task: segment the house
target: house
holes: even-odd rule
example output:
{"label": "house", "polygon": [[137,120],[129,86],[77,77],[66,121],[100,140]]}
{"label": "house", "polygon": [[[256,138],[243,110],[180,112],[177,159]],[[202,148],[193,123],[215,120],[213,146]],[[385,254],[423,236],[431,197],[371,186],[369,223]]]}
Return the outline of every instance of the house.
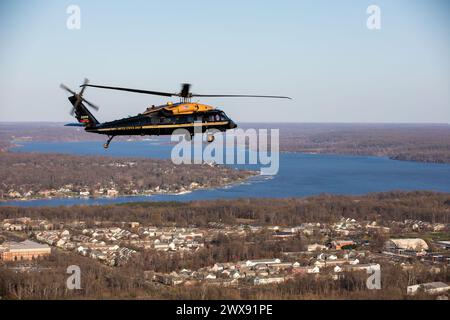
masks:
{"label": "house", "polygon": [[153,246],[154,249],[160,251],[168,251],[170,249],[169,244],[164,243],[160,244],[159,243],[155,243]]}
{"label": "house", "polygon": [[366,225],[366,229],[368,232],[379,233],[386,234],[390,232],[390,228],[388,227],[380,226],[371,224],[367,224],[369,225]]}
{"label": "house", "polygon": [[108,189],[107,192],[107,197],[114,197],[118,196],[119,192],[115,189]]}
{"label": "house", "polygon": [[18,192],[16,191],[12,191],[8,193],[8,196],[11,198],[20,198],[21,196],[22,195]]}
{"label": "house", "polygon": [[276,258],[274,259],[267,259],[253,260],[249,260],[245,262],[245,265],[248,267],[254,267],[255,265],[262,264],[267,265],[279,263],[281,262],[281,260]]}
{"label": "house", "polygon": [[76,251],[80,254],[84,256],[87,256],[88,252],[88,248],[82,246],[78,246],[80,247],[77,247]]}
{"label": "house", "polygon": [[230,276],[231,272],[232,271],[230,271],[226,269],[226,270],[221,271],[221,274],[227,277]]}
{"label": "house", "polygon": [[349,236],[350,234],[350,230],[344,229],[336,229],[335,232],[336,233],[340,235],[341,236]]}
{"label": "house", "polygon": [[68,237],[70,236],[70,232],[69,230],[65,230],[61,232],[60,236],[63,237]]}
{"label": "house", "polygon": [[179,274],[184,275],[190,276],[192,273],[193,272],[189,269],[185,269],[185,268],[181,270],[180,270]]}
{"label": "house", "polygon": [[432,226],[433,231],[437,232],[438,231],[444,231],[446,229],[446,225],[441,223],[437,223]]}
{"label": "house", "polygon": [[243,272],[243,276],[241,277],[254,277],[256,276],[256,272],[252,270],[248,270],[248,271]]}
{"label": "house", "polygon": [[374,270],[380,270],[381,268],[382,267],[378,264],[372,264],[361,264],[359,265],[355,264],[351,265],[347,265],[341,266],[343,271],[362,271],[371,272]]}
{"label": "house", "polygon": [[285,227],[280,230],[278,231],[290,233],[294,233],[298,232],[298,228],[296,227]]}
{"label": "house", "polygon": [[261,277],[265,277],[269,275],[269,272],[266,270],[260,270],[256,271],[256,276]]}
{"label": "house", "polygon": [[253,282],[254,282],[254,285],[261,285],[274,284],[281,283],[285,281],[285,279],[284,277],[274,276],[272,277],[263,277],[265,278],[260,277],[256,277]]}
{"label": "house", "polygon": [[83,197],[87,197],[91,194],[90,193],[89,191],[81,191],[80,190],[79,195]]}
{"label": "house", "polygon": [[227,287],[229,286],[233,286],[238,284],[238,280],[236,279],[212,279],[207,282],[208,285],[219,286]]}
{"label": "house", "polygon": [[334,260],[318,260],[314,262],[314,265],[320,268],[324,267],[328,267],[332,266],[348,264],[356,264],[360,262],[356,260],[358,259],[353,260],[341,259],[336,259]]}
{"label": "house", "polygon": [[329,249],[324,245],[323,245],[315,243],[316,244],[311,244],[307,246],[307,251],[310,252],[326,250]]}
{"label": "house", "polygon": [[103,252],[99,250],[92,250],[90,253],[90,257],[94,259],[102,260],[106,260],[107,259],[107,255]]}
{"label": "house", "polygon": [[317,266],[303,266],[301,267],[296,267],[292,269],[292,273],[297,274],[315,274],[320,273],[320,268]]}
{"label": "house", "polygon": [[450,290],[450,285],[447,284],[442,282],[429,282],[431,283],[426,283],[408,286],[407,289],[407,294],[412,295],[416,294],[420,291],[422,291],[428,294],[435,294],[444,293]]}
{"label": "house", "polygon": [[6,229],[6,230],[11,231],[22,231],[26,229],[25,225],[19,224],[10,224]]}
{"label": "house", "polygon": [[226,267],[226,265],[221,263],[215,263],[210,269],[211,271],[216,272],[224,270]]}
{"label": "house", "polygon": [[290,262],[282,262],[278,263],[275,263],[268,265],[270,269],[277,270],[283,270],[288,269],[293,267],[293,264]]}
{"label": "house", "polygon": [[153,275],[153,279],[156,283],[157,282],[167,285],[171,285],[172,286],[182,284],[184,281],[184,279],[175,274],[166,274],[156,273]]}
{"label": "house", "polygon": [[60,239],[56,242],[56,246],[60,248],[63,248],[66,242],[64,239]]}
{"label": "house", "polygon": [[4,222],[2,226],[2,227],[4,230],[8,230],[8,229],[11,225],[12,224],[8,222]]}
{"label": "house", "polygon": [[337,250],[342,250],[352,246],[354,246],[357,244],[352,240],[337,240],[332,242],[332,246]]}
{"label": "house", "polygon": [[436,241],[434,244],[442,249],[447,250],[449,250],[450,248],[450,241]]}
{"label": "house", "polygon": [[66,250],[71,250],[75,249],[76,246],[75,243],[70,242],[66,242],[63,247]]}
{"label": "house", "polygon": [[140,225],[140,223],[138,222],[130,222],[129,225],[130,228],[138,228]]}
{"label": "house", "polygon": [[253,266],[252,267],[253,270],[266,270],[268,268],[268,264],[260,263],[257,264]]}
{"label": "house", "polygon": [[83,235],[74,235],[76,236],[72,236],[72,240],[76,242],[89,242],[90,240],[91,239],[87,236]]}
{"label": "house", "polygon": [[295,234],[291,232],[280,231],[276,231],[273,235],[273,237],[277,238],[284,239],[288,238],[296,236],[295,235]]}

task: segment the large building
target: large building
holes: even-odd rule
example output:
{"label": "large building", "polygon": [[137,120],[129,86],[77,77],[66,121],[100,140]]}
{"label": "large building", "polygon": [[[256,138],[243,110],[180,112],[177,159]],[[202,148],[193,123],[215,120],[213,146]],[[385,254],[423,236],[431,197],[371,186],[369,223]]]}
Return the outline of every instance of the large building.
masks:
{"label": "large building", "polygon": [[0,261],[14,261],[31,260],[45,257],[51,255],[51,247],[47,245],[34,242],[29,240],[26,240],[22,242],[6,242],[0,245]]}
{"label": "large building", "polygon": [[413,295],[422,290],[424,293],[433,294],[437,294],[444,293],[450,290],[450,286],[448,284],[441,282],[429,282],[431,283],[426,283],[408,286],[407,289],[407,294],[412,295]]}
{"label": "large building", "polygon": [[419,252],[424,251],[429,249],[428,245],[423,239],[417,238],[409,238],[407,239],[392,239],[388,240],[385,244],[385,248],[389,251],[414,251]]}

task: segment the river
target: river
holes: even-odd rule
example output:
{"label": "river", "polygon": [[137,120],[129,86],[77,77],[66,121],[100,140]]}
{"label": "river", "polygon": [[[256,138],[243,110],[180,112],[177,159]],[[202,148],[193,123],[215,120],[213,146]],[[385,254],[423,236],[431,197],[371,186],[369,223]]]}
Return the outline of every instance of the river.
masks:
{"label": "river", "polygon": [[[111,198],[78,198],[48,199],[24,201],[10,201],[1,203],[0,205],[29,206],[52,206],[107,204],[137,201],[182,201],[239,198],[248,197],[272,197],[277,198],[307,196],[324,193],[333,194],[347,194],[354,195],[395,190],[424,190],[446,192],[450,192],[450,165],[400,161],[393,160],[383,157],[335,155],[291,153],[280,153],[279,173],[274,176],[258,176],[250,179],[243,183],[223,188],[200,190],[178,195],[164,194],[145,196],[134,196]],[[104,150],[99,141],[73,142],[33,142],[25,143],[13,150],[17,152],[48,152],[65,153],[79,155],[102,155],[126,157],[140,157],[166,159],[170,157],[171,147],[166,140],[154,140],[146,141],[114,141],[108,150]],[[255,169],[255,166],[238,166],[236,167]]]}

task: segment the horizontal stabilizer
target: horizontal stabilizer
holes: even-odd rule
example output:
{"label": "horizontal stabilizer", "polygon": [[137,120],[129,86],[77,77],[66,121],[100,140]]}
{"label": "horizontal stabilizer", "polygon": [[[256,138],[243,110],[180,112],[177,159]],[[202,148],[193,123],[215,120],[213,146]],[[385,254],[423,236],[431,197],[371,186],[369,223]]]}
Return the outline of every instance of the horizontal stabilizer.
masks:
{"label": "horizontal stabilizer", "polygon": [[63,126],[72,126],[78,127],[82,127],[86,126],[82,123],[68,123]]}

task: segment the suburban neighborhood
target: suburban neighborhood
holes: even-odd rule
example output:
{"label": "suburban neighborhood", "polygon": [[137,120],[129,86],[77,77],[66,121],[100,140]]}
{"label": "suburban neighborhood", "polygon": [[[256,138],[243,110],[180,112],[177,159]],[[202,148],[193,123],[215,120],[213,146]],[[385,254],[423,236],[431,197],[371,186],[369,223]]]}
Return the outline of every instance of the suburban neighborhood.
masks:
{"label": "suburban neighborhood", "polygon": [[[186,257],[199,255],[223,237],[230,238],[252,245],[250,240],[265,234],[267,241],[277,244],[298,244],[296,251],[285,251],[269,256],[261,256],[256,259],[220,261],[196,269],[180,268],[165,272],[144,269],[142,281],[168,286],[190,286],[199,285],[242,288],[281,284],[303,277],[334,281],[353,275],[369,276],[377,272],[382,273],[385,265],[398,265],[406,272],[418,264],[423,265],[433,274],[442,275],[442,279],[448,279],[448,266],[450,259],[450,241],[426,240],[419,235],[431,232],[449,232],[449,226],[441,223],[429,223],[415,220],[391,221],[385,225],[379,225],[374,221],[358,221],[348,218],[342,218],[334,223],[304,223],[294,226],[262,226],[246,224],[230,225],[214,221],[206,227],[158,227],[131,221],[118,223],[102,221],[89,225],[83,221],[63,222],[25,218],[5,219],[0,223],[3,237],[13,236],[21,237],[22,241],[5,240],[0,245],[0,266],[17,269],[17,265],[35,263],[48,259],[56,250],[92,259],[112,268],[126,266],[145,254],[161,255],[168,257],[179,255]],[[449,285],[444,280],[430,283],[412,283],[405,289],[405,295],[413,296],[418,292],[443,298],[448,297]],[[394,226],[416,236],[408,238],[398,237],[390,232]],[[384,240],[378,248],[372,244],[380,238]]]}

